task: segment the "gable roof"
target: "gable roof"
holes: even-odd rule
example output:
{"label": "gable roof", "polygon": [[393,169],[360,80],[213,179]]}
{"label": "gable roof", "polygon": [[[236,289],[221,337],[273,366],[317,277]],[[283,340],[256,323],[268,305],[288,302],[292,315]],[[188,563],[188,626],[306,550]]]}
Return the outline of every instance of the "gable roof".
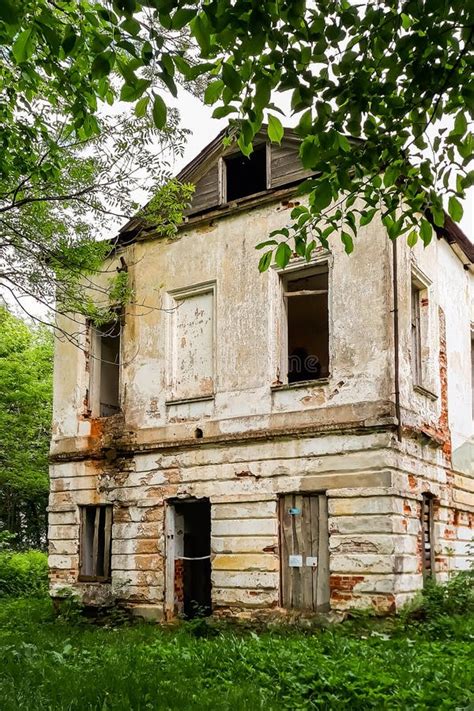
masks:
{"label": "gable roof", "polygon": [[[205,146],[175,177],[182,182],[198,182],[218,158],[227,151],[232,150],[223,146],[223,141],[226,137],[231,138],[236,135],[238,129],[231,127],[226,127],[219,132],[214,139]],[[474,244],[457,224],[445,212],[445,223],[443,227],[436,226],[431,213],[428,208],[424,214],[433,227],[438,238],[446,240],[456,253],[463,263],[465,268],[474,271]],[[135,216],[128,221],[120,230],[116,238],[112,241],[115,246],[129,244],[135,242],[142,227],[142,223],[139,217]],[[285,127],[284,132],[284,140],[296,144],[302,140],[293,129]],[[267,127],[265,123],[256,135],[256,141],[266,140],[267,134]],[[352,141],[363,142],[363,139],[351,138]]]}

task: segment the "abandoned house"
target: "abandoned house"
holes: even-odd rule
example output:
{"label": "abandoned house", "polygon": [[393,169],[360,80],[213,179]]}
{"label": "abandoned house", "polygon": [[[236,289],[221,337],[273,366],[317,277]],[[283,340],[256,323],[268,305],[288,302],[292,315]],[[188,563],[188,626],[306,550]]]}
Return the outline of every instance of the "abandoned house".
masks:
{"label": "abandoned house", "polygon": [[274,267],[259,275],[257,245],[273,230],[289,223],[291,208],[300,201],[295,188],[307,176],[298,159],[298,138],[288,129],[281,145],[269,144],[262,132],[249,159],[223,144],[221,133],[177,177],[196,184],[195,196],[175,237],[158,238],[135,218],[122,229],[107,264],[112,272],[120,261],[127,266],[134,299],[117,322],[96,329],[84,322],[81,349],[64,339],[56,342],[49,529],[51,595],[56,598],[74,589],[86,604],[95,606],[116,601],[147,617],[161,619],[185,613],[254,614],[258,611],[340,611],[371,606],[382,612],[398,609],[432,576],[439,581],[468,566],[474,514],[473,399],[473,245],[449,217],[428,248],[391,243],[378,219],[360,230],[355,251],[348,257],[336,236],[329,251],[319,247],[309,263],[296,256],[283,272]]}

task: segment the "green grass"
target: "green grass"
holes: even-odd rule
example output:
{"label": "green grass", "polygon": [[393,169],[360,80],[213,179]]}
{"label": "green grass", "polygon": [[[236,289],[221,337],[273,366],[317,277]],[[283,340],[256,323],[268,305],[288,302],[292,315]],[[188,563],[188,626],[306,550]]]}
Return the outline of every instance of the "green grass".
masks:
{"label": "green grass", "polygon": [[404,627],[401,621],[376,622],[365,619],[314,632],[283,630],[263,633],[227,628],[209,628],[206,623],[184,625],[175,631],[145,624],[112,628],[62,621],[54,618],[49,600],[34,599],[4,600],[0,604],[0,708],[4,711],[67,711],[149,709],[247,709],[460,709],[473,708],[473,656],[474,620],[473,616],[441,618],[433,623]]}

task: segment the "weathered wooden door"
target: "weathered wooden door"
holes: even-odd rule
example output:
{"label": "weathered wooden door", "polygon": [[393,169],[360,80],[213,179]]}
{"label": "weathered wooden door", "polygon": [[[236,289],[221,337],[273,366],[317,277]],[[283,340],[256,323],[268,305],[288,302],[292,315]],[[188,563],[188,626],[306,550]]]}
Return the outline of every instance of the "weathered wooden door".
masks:
{"label": "weathered wooden door", "polygon": [[287,494],[280,498],[280,544],[281,566],[281,596],[282,606],[286,608],[313,611],[321,611],[329,609],[329,547],[327,497],[323,494],[308,495],[304,494]]}

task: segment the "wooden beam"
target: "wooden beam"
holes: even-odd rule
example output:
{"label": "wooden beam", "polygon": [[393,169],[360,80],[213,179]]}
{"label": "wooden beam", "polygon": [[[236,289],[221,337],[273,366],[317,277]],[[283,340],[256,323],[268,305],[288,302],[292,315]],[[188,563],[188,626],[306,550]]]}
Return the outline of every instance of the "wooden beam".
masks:
{"label": "wooden beam", "polygon": [[303,290],[288,292],[284,292],[284,296],[287,297],[308,296],[312,296],[328,294],[328,289],[323,289],[321,290]]}

